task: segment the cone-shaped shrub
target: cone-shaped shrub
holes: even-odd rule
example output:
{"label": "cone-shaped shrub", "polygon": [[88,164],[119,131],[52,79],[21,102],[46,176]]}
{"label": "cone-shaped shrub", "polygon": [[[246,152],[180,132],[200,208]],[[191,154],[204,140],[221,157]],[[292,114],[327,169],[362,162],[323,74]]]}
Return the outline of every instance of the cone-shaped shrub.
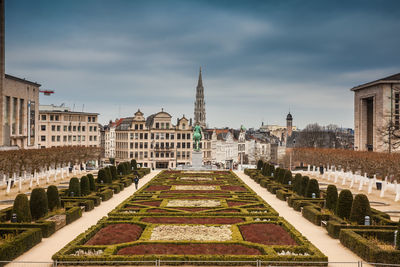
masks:
{"label": "cone-shaped shrub", "polygon": [[98,183],[104,182],[102,183],[106,183],[107,179],[106,175],[107,176],[105,169],[103,168],[104,169],[100,169],[98,172],[98,179],[97,177]]}
{"label": "cone-shaped shrub", "polygon": [[351,209],[353,200],[353,196],[350,190],[345,189],[340,192],[338,199],[336,211],[337,216],[343,219],[346,218],[348,219],[350,216]]}
{"label": "cone-shaped shrub", "polygon": [[131,172],[132,168],[130,162],[125,162],[124,165],[125,163],[125,167],[126,173],[124,174],[129,174]]}
{"label": "cone-shaped shrub", "polygon": [[61,204],[58,190],[56,186],[55,185],[51,185],[47,188],[47,192],[48,206],[49,210],[52,211],[57,209],[61,207]]}
{"label": "cone-shaped shrub", "polygon": [[283,177],[282,184],[289,184],[289,181],[292,181],[292,174],[290,170],[285,170],[284,179]]}
{"label": "cone-shaped shrub", "polygon": [[110,168],[111,176],[112,180],[117,180],[118,178],[117,170],[115,166],[110,166]]}
{"label": "cone-shaped shrub", "polygon": [[301,194],[301,187],[302,175],[298,173],[297,173],[294,178],[293,187],[293,191],[299,195]]}
{"label": "cone-shaped shrub", "polygon": [[89,182],[90,191],[96,191],[95,182],[93,175],[89,173],[88,175],[87,173],[87,175]]}
{"label": "cone-shaped shrub", "polygon": [[269,176],[272,176],[272,173],[274,173],[275,169],[274,165],[270,164],[269,165]]}
{"label": "cone-shaped shrub", "polygon": [[12,211],[13,215],[15,213],[17,217],[17,222],[31,222],[32,220],[30,209],[29,201],[27,195],[25,194],[18,194],[15,199],[14,202]]}
{"label": "cone-shaped shrub", "polygon": [[332,185],[328,185],[327,189],[326,200],[326,208],[332,211],[335,211],[337,204],[338,198],[338,194],[336,186],[331,184]]}
{"label": "cone-shaped shrub", "polygon": [[125,173],[125,169],[122,163],[119,163],[117,167],[117,171],[118,175],[122,175],[120,174],[124,175]]}
{"label": "cone-shaped shrub", "polygon": [[30,207],[32,218],[33,220],[37,220],[45,216],[48,212],[48,202],[47,195],[44,189],[42,188],[36,188],[32,190],[30,200]]}
{"label": "cone-shaped shrub", "polygon": [[278,173],[277,181],[281,183],[282,183],[285,175],[286,170],[284,169],[280,169]]}
{"label": "cone-shaped shrub", "polygon": [[258,160],[257,165],[257,170],[261,170],[263,168],[263,164],[264,164],[262,160],[260,160],[262,159]]}
{"label": "cone-shaped shrub", "polygon": [[131,170],[133,166],[134,171],[135,170],[139,169],[137,167],[137,163],[135,159],[132,159],[130,163]]}
{"label": "cone-shaped shrub", "polygon": [[318,181],[315,179],[310,179],[308,182],[306,189],[305,196],[311,198],[313,193],[315,193],[315,197],[318,198],[320,197],[320,193]]}
{"label": "cone-shaped shrub", "polygon": [[90,194],[90,185],[89,180],[87,176],[82,176],[80,182],[81,196],[85,196]]}
{"label": "cone-shaped shrub", "polygon": [[109,167],[106,167],[105,169],[106,173],[106,177],[107,179],[106,178],[107,183],[112,183],[112,176],[111,171]]}
{"label": "cone-shaped shrub", "polygon": [[69,196],[72,196],[72,192],[74,197],[79,197],[81,194],[80,190],[80,186],[79,179],[75,177],[74,177],[70,179],[68,193]]}
{"label": "cone-shaped shrub", "polygon": [[280,168],[279,167],[275,169],[273,173],[274,173],[274,180],[277,180],[278,179],[278,175],[279,175]]}
{"label": "cone-shaped shrub", "polygon": [[303,176],[302,179],[300,189],[301,194],[300,192],[301,197],[302,196],[305,196],[306,195],[306,191],[309,180],[310,180],[308,176]]}
{"label": "cone-shaped shrub", "polygon": [[371,213],[370,204],[368,199],[366,195],[362,194],[357,194],[354,199],[352,205],[350,216],[350,221],[356,222],[360,225],[364,225],[365,220],[365,216],[370,216],[371,218]]}

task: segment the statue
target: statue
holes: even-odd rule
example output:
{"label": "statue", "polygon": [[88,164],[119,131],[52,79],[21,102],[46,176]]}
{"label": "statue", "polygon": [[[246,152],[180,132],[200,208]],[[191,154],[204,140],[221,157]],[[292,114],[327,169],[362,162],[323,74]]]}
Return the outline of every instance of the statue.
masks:
{"label": "statue", "polygon": [[200,151],[200,149],[199,145],[202,138],[201,129],[202,128],[198,125],[197,124],[194,128],[193,139],[195,143],[194,148],[195,151]]}

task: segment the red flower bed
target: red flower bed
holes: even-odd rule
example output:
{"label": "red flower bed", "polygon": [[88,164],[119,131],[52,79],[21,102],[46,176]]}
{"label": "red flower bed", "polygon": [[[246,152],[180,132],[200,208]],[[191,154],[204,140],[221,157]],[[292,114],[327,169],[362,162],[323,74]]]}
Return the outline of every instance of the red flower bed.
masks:
{"label": "red flower bed", "polygon": [[125,206],[126,209],[139,209],[144,208],[140,206],[130,205]]}
{"label": "red flower bed", "polygon": [[200,194],[205,193],[209,194],[226,193],[226,192],[219,190],[171,190],[169,191],[163,191],[163,193],[167,193],[182,194],[188,193],[195,194]]}
{"label": "red flower bed", "polygon": [[200,207],[181,207],[179,208],[175,208],[173,209],[187,211],[195,212],[199,211],[208,210],[212,208]]}
{"label": "red flower bed", "polygon": [[161,203],[161,201],[147,201],[143,202],[134,202],[137,204],[145,205],[150,206],[159,207]]}
{"label": "red flower bed", "polygon": [[239,226],[239,228],[244,239],[244,240],[249,241],[254,243],[258,243],[268,245],[297,245],[297,244],[286,230],[280,226],[275,224],[249,224],[245,225]]}
{"label": "red flower bed", "polygon": [[173,211],[161,209],[148,209],[147,212],[154,213],[164,213],[173,212]]}
{"label": "red flower bed", "polygon": [[226,209],[222,210],[216,210],[212,212],[223,213],[233,213],[240,212],[240,210],[232,209]]}
{"label": "red flower bed", "polygon": [[227,201],[227,203],[229,207],[233,206],[237,206],[246,205],[250,203],[250,202],[233,201],[232,201]]}
{"label": "red flower bed", "polygon": [[222,217],[212,218],[197,218],[177,217],[147,217],[140,220],[144,222],[155,223],[176,224],[233,224],[242,222],[245,220],[242,218],[226,218]]}
{"label": "red flower bed", "polygon": [[152,185],[150,186],[143,191],[156,191],[167,190],[171,188],[170,186],[160,185]]}
{"label": "red flower bed", "polygon": [[248,191],[245,187],[239,186],[221,186],[221,190],[233,191],[240,192]]}
{"label": "red flower bed", "polygon": [[235,244],[143,244],[135,246],[126,247],[118,251],[118,255],[174,255],[204,255],[202,254],[211,255],[261,255],[262,253],[257,249]]}
{"label": "red flower bed", "polygon": [[140,226],[133,224],[111,224],[101,229],[84,245],[107,245],[123,243],[129,242],[137,240],[140,236],[142,232],[142,228]]}
{"label": "red flower bed", "polygon": [[[169,198],[178,199],[210,199],[210,196],[204,195],[206,196],[199,196],[201,195],[195,196],[185,196],[167,195],[160,195],[159,198],[164,198],[171,199]],[[232,196],[217,195],[213,195],[212,198],[229,198]]]}
{"label": "red flower bed", "polygon": [[213,182],[203,183],[196,181],[195,182],[193,181],[192,183],[186,182],[179,182],[171,184],[173,185],[192,185],[209,186],[218,186],[224,183],[221,182],[219,183],[217,182]]}

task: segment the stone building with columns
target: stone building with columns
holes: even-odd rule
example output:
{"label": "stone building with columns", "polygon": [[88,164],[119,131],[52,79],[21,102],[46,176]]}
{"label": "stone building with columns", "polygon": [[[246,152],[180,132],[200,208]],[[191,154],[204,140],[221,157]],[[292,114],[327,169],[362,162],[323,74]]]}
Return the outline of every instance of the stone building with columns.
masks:
{"label": "stone building with columns", "polygon": [[393,135],[389,135],[389,129],[395,131],[397,136],[400,131],[400,73],[393,75],[370,82],[354,87],[350,90],[354,92],[354,144],[355,150],[385,152],[390,152],[397,149],[394,145]]}

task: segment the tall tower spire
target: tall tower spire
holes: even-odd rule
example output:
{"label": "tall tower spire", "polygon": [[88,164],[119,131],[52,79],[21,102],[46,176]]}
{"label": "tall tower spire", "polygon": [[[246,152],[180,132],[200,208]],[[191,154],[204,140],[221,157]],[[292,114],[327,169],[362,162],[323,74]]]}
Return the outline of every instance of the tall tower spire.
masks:
{"label": "tall tower spire", "polygon": [[203,128],[207,127],[206,126],[205,101],[204,103],[204,89],[202,79],[202,75],[201,66],[200,68],[198,82],[196,90],[196,99],[194,105],[194,119],[195,125],[198,124]]}

